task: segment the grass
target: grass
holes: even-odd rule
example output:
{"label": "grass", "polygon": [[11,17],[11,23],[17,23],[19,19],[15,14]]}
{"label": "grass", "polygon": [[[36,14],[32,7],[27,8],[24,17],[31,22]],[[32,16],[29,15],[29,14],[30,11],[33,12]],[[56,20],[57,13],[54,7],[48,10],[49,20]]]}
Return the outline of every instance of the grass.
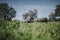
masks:
{"label": "grass", "polygon": [[6,21],[2,22],[4,21],[0,21],[0,40],[60,40],[60,22],[52,22],[44,23],[38,22],[26,23],[18,21],[14,21],[10,22]]}

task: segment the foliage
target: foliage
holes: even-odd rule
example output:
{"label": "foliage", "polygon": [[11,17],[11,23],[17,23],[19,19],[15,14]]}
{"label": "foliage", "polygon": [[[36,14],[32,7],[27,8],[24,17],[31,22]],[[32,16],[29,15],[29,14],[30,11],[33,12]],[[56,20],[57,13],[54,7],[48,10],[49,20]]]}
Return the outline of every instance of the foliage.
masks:
{"label": "foliage", "polygon": [[60,22],[53,22],[43,23],[39,22],[27,23],[22,22],[15,20],[11,22],[7,21],[0,21],[0,40],[60,40]]}
{"label": "foliage", "polygon": [[55,15],[58,16],[60,16],[60,5],[56,5],[55,11]]}
{"label": "foliage", "polygon": [[23,13],[23,18],[24,20],[27,19],[28,15],[29,16],[34,19],[37,18],[37,10],[31,11],[33,10],[29,10],[29,12],[24,14]]}
{"label": "foliage", "polygon": [[49,18],[55,20],[56,18],[55,13],[52,12],[49,16]]}
{"label": "foliage", "polygon": [[[0,21],[0,40],[18,40],[19,39],[18,34],[16,34],[18,32],[17,29],[19,26],[20,25],[20,22],[19,21],[12,21],[12,22],[9,22],[9,21]],[[16,32],[16,33],[15,33]]]}
{"label": "foliage", "polygon": [[60,5],[56,5],[55,12],[55,13],[52,12],[49,16],[49,18],[55,20],[57,18],[55,17],[60,17]]}
{"label": "foliage", "polygon": [[11,7],[6,3],[0,3],[0,18],[1,18],[6,21],[9,20],[7,21],[11,21],[14,16],[15,18],[16,13],[15,9]]}

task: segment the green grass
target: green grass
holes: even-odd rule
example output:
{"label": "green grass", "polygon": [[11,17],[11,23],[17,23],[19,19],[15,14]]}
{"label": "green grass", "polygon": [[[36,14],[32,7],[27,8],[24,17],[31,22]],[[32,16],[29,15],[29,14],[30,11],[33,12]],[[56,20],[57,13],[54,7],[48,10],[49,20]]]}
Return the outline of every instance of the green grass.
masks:
{"label": "green grass", "polygon": [[0,40],[60,40],[60,22],[50,22],[46,23],[36,22],[29,23],[25,23],[18,21],[14,21],[10,22],[6,21],[0,21]]}

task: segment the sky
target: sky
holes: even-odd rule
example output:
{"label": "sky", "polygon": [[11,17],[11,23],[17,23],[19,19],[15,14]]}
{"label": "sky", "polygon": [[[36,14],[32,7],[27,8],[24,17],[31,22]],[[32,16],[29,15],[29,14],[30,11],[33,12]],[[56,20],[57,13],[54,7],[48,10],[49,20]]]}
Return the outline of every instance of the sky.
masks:
{"label": "sky", "polygon": [[45,17],[49,17],[47,16],[51,13],[56,11],[54,11],[56,7],[56,5],[60,4],[60,0],[0,0],[0,3],[4,3],[3,2],[10,4],[8,5],[12,7],[17,11],[16,16],[14,19],[19,20],[23,20],[23,19],[22,15],[30,10],[32,10],[36,9],[37,10],[38,18]]}

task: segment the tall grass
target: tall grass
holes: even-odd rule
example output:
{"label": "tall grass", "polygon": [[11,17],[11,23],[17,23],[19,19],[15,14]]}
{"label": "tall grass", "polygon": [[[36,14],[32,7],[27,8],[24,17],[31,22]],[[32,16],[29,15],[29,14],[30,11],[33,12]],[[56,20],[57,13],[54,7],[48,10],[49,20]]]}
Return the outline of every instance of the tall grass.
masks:
{"label": "tall grass", "polygon": [[60,22],[52,22],[44,23],[38,22],[26,23],[18,21],[14,21],[10,22],[6,21],[0,21],[0,40],[60,40]]}

